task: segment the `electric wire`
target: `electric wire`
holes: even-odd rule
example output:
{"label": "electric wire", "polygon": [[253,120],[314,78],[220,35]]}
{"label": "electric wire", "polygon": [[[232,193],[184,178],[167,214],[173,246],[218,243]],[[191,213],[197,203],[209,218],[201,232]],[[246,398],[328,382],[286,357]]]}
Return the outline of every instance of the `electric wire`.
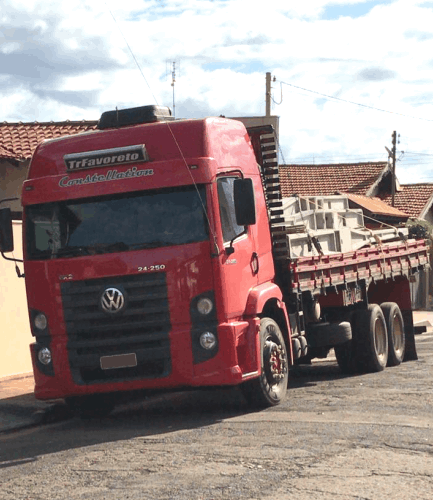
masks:
{"label": "electric wire", "polygon": [[407,155],[412,155],[429,156],[433,156],[433,153],[429,153],[415,152],[404,151],[404,154]]}
{"label": "electric wire", "polygon": [[[176,146],[179,152],[183,162],[190,176],[197,193],[211,233],[213,238],[215,247],[217,251],[217,254],[219,254],[219,248],[217,242],[217,238],[216,234],[213,230],[210,221],[204,202],[201,196],[193,175],[188,165],[185,157],[176,138],[168,121],[163,119],[162,122],[166,124]],[[113,13],[108,5],[104,2],[106,6],[130,53],[145,82],[148,87],[153,99],[155,103],[159,106],[158,100],[156,98],[145,76],[143,71],[128,42]]]}
{"label": "electric wire", "polygon": [[[288,158],[290,164],[304,163],[308,163],[312,164],[311,159],[319,160],[326,163],[326,160],[330,159],[330,163],[338,163],[342,164],[346,163],[350,164],[357,163],[364,163],[369,164],[386,163],[386,158],[384,161],[383,159],[377,160],[378,159],[373,160],[373,158],[368,158],[364,155],[350,155],[346,156],[330,155],[320,155],[312,154],[312,155]],[[380,155],[374,155],[376,159]]]}
{"label": "electric wire", "polygon": [[115,24],[125,43],[135,63],[151,94],[154,101],[157,105],[159,105],[158,101],[155,96],[150,85],[147,80],[142,70],[140,65],[133,52],[128,42],[113,13],[107,3],[108,2],[104,2]]}
{"label": "electric wire", "polygon": [[396,115],[418,120],[433,122],[433,120],[419,117],[416,117],[409,115],[392,111],[386,110],[372,106],[364,104],[358,103],[348,100],[324,94],[314,90],[308,89],[289,83],[281,81],[281,85],[282,84],[295,88],[308,92],[319,95],[328,99],[332,99],[340,102],[354,105],[382,112]]}
{"label": "electric wire", "polygon": [[[275,104],[282,104],[282,86],[283,84],[303,91],[316,94],[326,98],[345,103],[359,106],[378,111],[425,121],[433,121],[428,119],[421,118],[378,108],[371,106],[328,95],[309,89],[303,88],[287,82],[280,81],[281,91],[281,98],[280,103],[278,103],[272,98]],[[192,180],[197,192],[211,232],[213,237],[215,246],[219,254],[216,236],[212,229],[205,205],[201,197],[193,175],[188,165],[178,142],[172,130],[169,121],[163,120],[166,124],[180,154],[184,164]],[[158,102],[146,78],[142,69],[118,23],[113,13],[106,3],[105,4],[130,53],[155,102],[158,106]],[[283,160],[283,164],[285,164],[283,152],[278,140],[277,142],[278,150]],[[380,222],[372,218],[365,216],[373,221]],[[381,224],[386,225],[395,229],[395,227],[383,223]],[[357,155],[348,155],[352,157]],[[330,156],[321,156],[325,158]],[[340,217],[345,218],[339,214],[338,214]],[[421,153],[419,154],[428,155]]]}

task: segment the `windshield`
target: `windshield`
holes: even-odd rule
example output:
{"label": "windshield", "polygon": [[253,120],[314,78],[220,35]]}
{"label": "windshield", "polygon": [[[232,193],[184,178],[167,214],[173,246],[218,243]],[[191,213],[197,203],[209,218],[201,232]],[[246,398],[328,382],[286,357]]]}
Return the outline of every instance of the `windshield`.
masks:
{"label": "windshield", "polygon": [[207,240],[207,226],[202,202],[205,206],[205,186],[198,186],[199,197],[196,187],[190,186],[180,188],[174,188],[87,199],[66,201],[30,206],[26,208],[27,234],[27,255],[29,259],[39,259],[60,258],[107,253],[184,244]]}

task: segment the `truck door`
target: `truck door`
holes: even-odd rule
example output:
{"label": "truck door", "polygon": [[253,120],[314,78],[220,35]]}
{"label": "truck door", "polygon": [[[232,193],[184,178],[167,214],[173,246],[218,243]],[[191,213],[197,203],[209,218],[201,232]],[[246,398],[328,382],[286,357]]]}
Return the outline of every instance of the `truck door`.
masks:
{"label": "truck door", "polygon": [[251,227],[239,226],[236,222],[234,203],[234,180],[240,176],[231,175],[217,178],[217,186],[222,235],[224,244],[224,251],[221,256],[222,297],[229,317],[241,316],[244,312],[249,290],[258,283],[258,276],[257,257],[255,251],[255,244]]}

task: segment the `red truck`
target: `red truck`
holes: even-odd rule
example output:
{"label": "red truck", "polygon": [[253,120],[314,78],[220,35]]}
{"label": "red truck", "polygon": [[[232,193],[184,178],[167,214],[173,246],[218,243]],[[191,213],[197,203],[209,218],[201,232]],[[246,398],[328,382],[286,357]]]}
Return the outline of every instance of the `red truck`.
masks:
{"label": "red truck", "polygon": [[[31,347],[37,399],[63,398],[83,416],[108,413],[118,399],[144,391],[240,385],[248,402],[262,406],[276,405],[285,397],[291,364],[326,356],[332,347],[344,372],[382,371],[386,365],[397,365],[405,359],[416,359],[409,282],[411,276],[428,266],[428,246],[424,240],[410,240],[343,253],[290,258],[287,249],[287,229],[284,224],[275,140],[269,126],[246,129],[240,121],[221,118],[172,120],[168,108],[149,106],[103,113],[97,131],[42,142],[35,151],[22,189],[24,266],[31,330],[35,340]],[[0,251],[13,251],[10,210],[0,210]]]}

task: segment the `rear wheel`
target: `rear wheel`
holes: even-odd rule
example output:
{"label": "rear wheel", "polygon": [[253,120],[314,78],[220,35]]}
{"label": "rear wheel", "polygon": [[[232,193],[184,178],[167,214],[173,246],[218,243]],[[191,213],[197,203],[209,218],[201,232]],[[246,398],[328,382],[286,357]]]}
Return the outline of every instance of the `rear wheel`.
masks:
{"label": "rear wheel", "polygon": [[261,375],[257,378],[246,382],[241,385],[241,388],[245,397],[250,404],[261,407],[268,407],[278,405],[284,398],[287,392],[288,376],[288,359],[286,347],[284,339],[278,324],[271,318],[263,318],[260,323],[261,367]]}
{"label": "rear wheel", "polygon": [[356,340],[356,359],[359,370],[367,372],[376,372],[381,371],[386,367],[388,356],[388,335],[384,316],[382,310],[378,304],[370,304],[366,310],[357,311],[354,315],[352,321],[352,327],[354,331],[354,337]]}
{"label": "rear wheel", "polygon": [[388,334],[388,357],[387,366],[397,366],[403,361],[405,350],[405,342],[404,321],[398,304],[391,302],[385,302],[380,305],[384,316]]}
{"label": "rear wheel", "polygon": [[339,366],[342,372],[346,374],[352,374],[356,372],[357,368],[355,355],[354,348],[354,340],[347,341],[343,344],[337,345],[334,348],[335,355]]}

